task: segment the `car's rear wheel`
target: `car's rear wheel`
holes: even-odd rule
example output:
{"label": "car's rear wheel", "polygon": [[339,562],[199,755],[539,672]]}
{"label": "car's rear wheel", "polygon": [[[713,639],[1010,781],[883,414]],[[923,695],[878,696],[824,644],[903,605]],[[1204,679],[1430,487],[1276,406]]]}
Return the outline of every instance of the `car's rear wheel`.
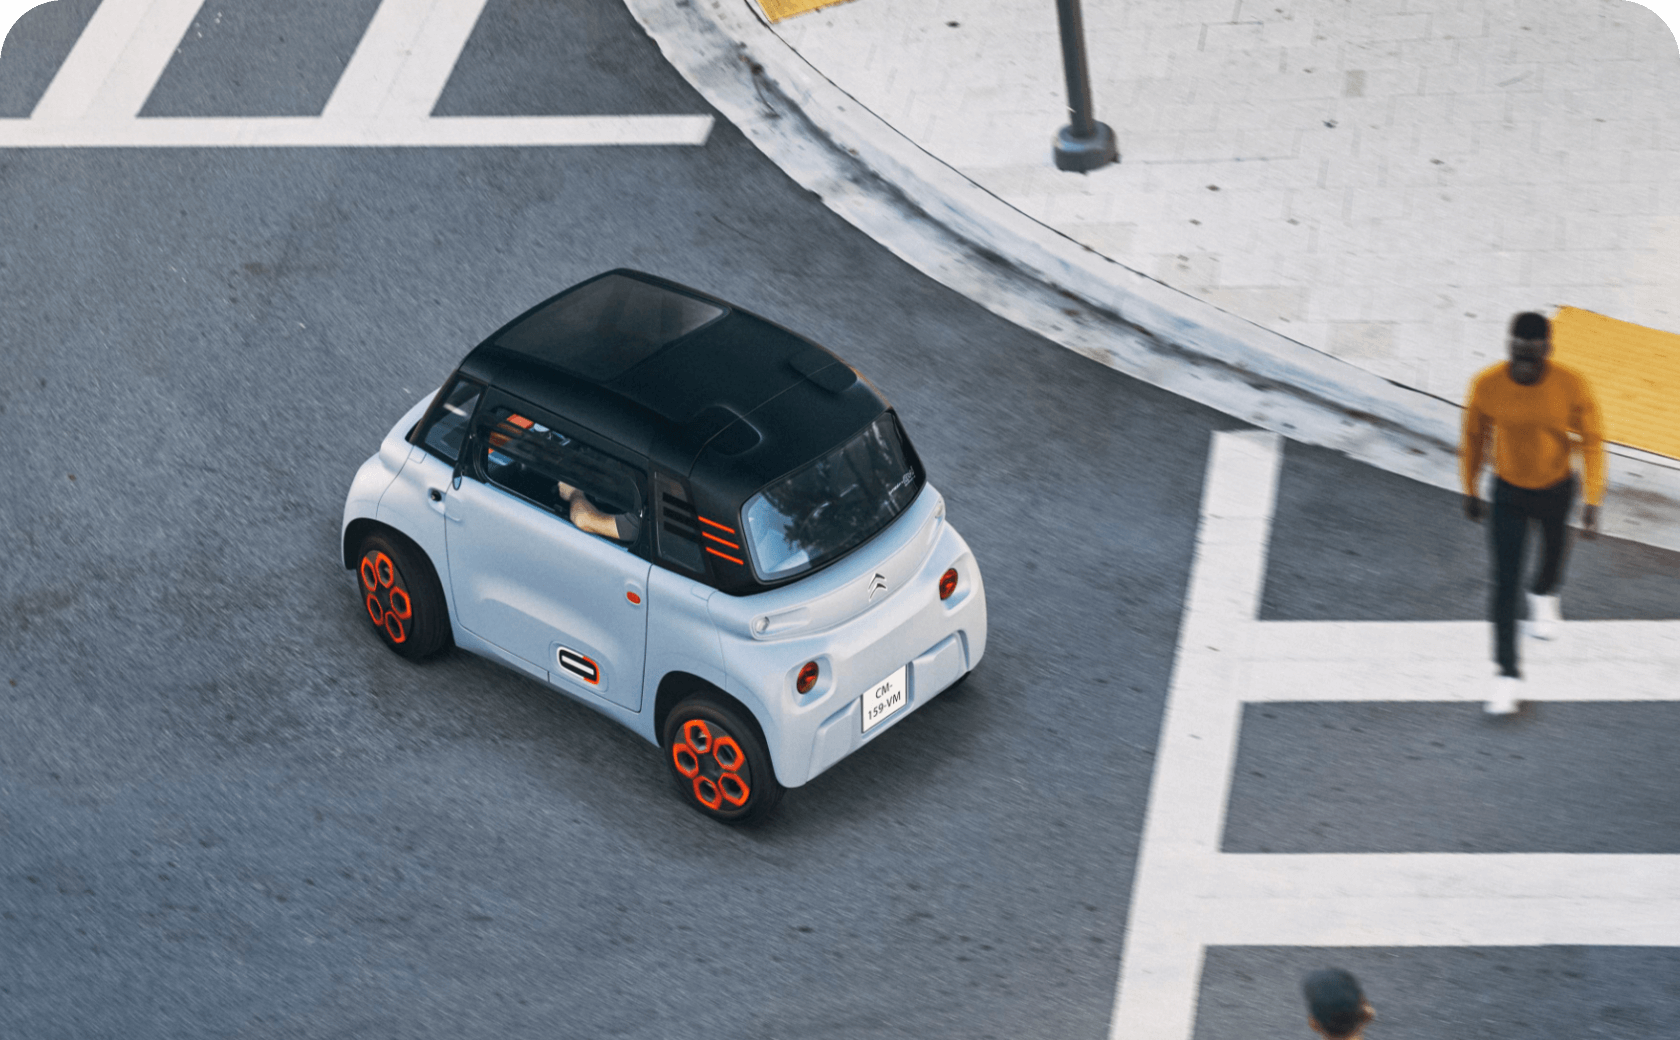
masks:
{"label": "car's rear wheel", "polygon": [[784,790],[775,778],[769,754],[752,725],[734,708],[702,693],[679,702],[666,719],[663,736],[666,764],[682,798],[703,813],[725,823],[744,823],[763,819],[781,799]]}
{"label": "car's rear wheel", "polygon": [[405,658],[417,660],[433,655],[449,643],[450,632],[447,608],[438,580],[428,562],[402,541],[384,534],[373,534],[364,539],[358,551],[357,577],[365,616],[388,647]]}

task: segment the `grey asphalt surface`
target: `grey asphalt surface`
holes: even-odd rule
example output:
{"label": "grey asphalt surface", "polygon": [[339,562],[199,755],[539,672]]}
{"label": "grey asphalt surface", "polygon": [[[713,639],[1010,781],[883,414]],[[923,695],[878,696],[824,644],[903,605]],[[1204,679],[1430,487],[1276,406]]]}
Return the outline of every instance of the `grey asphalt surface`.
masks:
{"label": "grey asphalt surface", "polygon": [[[0,1037],[1100,1037],[1106,1032],[1155,740],[1170,673],[1210,432],[1239,425],[1026,334],[916,274],[827,211],[721,121],[702,149],[0,151],[0,431],[12,484],[0,509]],[[711,825],[671,796],[655,748],[530,680],[463,653],[412,666],[378,644],[336,559],[339,515],[350,476],[391,424],[483,335],[558,287],[621,264],[695,284],[817,338],[857,366],[891,398],[986,573],[993,638],[976,676],[786,800],[762,828]],[[1352,966],[1400,1035],[1447,1039],[1514,1003],[1530,1037],[1583,1037],[1676,1018],[1672,951],[1248,951],[1209,951],[1199,1036],[1299,1035],[1298,975],[1322,961]],[[1448,495],[1292,445],[1287,454],[1264,608],[1266,617],[1479,617],[1481,544]],[[441,114],[707,112],[613,0],[491,0],[437,109]],[[1645,795],[1595,799],[1621,781],[1589,768],[1621,753],[1630,723],[1658,748],[1641,790],[1657,785],[1680,718],[1661,705],[1630,721],[1549,710],[1524,754],[1582,763],[1559,819],[1496,841],[1508,809],[1470,775],[1489,736],[1474,713],[1408,715],[1403,732],[1462,773],[1464,785],[1404,771],[1360,797],[1454,796],[1476,806],[1449,837],[1526,848],[1610,812],[1593,848],[1617,852],[1642,825],[1671,850],[1680,827]],[[371,4],[309,4],[284,13],[211,0],[145,111],[156,115],[299,114],[323,103]],[[1244,733],[1243,762],[1302,774],[1281,785],[1239,778],[1227,845],[1297,849],[1329,790],[1302,758],[1358,770],[1377,751],[1405,762],[1399,742],[1326,743],[1320,724],[1360,725],[1372,706],[1285,707]],[[1680,616],[1680,560],[1647,548],[1602,540],[1572,561],[1569,600],[1609,616]],[[0,112],[25,113],[50,76],[30,54],[65,54],[91,4],[62,0],[27,16],[0,61]],[[1412,847],[1424,838],[1376,818],[1316,849]],[[1546,970],[1545,999],[1582,1017],[1539,1015],[1525,977]]]}

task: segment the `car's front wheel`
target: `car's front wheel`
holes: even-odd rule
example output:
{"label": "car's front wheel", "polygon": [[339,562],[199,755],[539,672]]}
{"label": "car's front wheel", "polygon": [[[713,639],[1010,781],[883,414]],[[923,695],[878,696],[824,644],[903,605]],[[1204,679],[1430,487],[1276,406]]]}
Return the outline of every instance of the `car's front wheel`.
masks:
{"label": "car's front wheel", "polygon": [[384,534],[371,534],[359,546],[357,572],[364,613],[388,648],[413,661],[429,657],[449,643],[450,633],[447,606],[434,571],[425,559],[399,539]]}
{"label": "car's front wheel", "polygon": [[665,720],[663,739],[667,766],[682,798],[710,817],[729,824],[762,820],[782,798],[783,789],[774,776],[770,756],[755,730],[733,707],[700,693],[679,703]]}

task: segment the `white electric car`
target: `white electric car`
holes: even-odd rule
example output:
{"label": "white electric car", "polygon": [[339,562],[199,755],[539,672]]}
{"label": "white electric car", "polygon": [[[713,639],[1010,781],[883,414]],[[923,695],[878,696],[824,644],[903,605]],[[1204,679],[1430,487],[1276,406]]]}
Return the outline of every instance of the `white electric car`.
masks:
{"label": "white electric car", "polygon": [[759,819],[792,787],[802,785],[903,719],[977,666],[986,647],[986,608],[981,573],[886,399],[838,358],[796,334],[708,295],[638,272],[617,269],[574,286],[519,316],[473,350],[437,392],[414,405],[355,475],[342,516],[342,563],[354,573],[366,620],[393,651],[418,660],[452,644],[514,667],[616,719],[658,746],[684,799],[720,821]]}

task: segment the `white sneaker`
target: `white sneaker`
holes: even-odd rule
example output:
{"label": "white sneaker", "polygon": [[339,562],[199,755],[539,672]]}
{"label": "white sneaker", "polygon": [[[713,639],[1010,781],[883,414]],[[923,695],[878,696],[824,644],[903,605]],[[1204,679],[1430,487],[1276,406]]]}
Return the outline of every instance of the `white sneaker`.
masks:
{"label": "white sneaker", "polygon": [[1527,597],[1529,612],[1528,632],[1531,637],[1543,640],[1552,640],[1557,638],[1559,624],[1561,620],[1559,596],[1555,595],[1540,596],[1528,592]]}
{"label": "white sneaker", "polygon": [[1519,706],[1518,694],[1521,689],[1521,681],[1518,677],[1505,675],[1501,673],[1493,678],[1490,698],[1484,705],[1485,712],[1492,715],[1503,715],[1515,713]]}

